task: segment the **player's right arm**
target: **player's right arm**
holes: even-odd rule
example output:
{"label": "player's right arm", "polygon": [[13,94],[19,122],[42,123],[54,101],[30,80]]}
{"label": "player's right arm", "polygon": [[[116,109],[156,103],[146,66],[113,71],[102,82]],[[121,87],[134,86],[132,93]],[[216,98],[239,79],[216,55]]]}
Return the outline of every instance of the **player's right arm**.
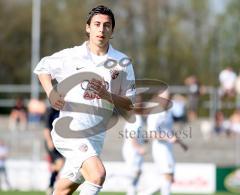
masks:
{"label": "player's right arm", "polygon": [[54,96],[54,98],[51,98],[50,95],[53,90],[54,90],[53,87],[51,80],[52,82],[52,78],[50,74],[39,74],[38,77],[41,84],[47,96],[50,100],[50,102],[53,108],[58,109],[56,110],[61,110],[63,108],[64,104],[65,103],[63,98],[59,95],[58,96]]}
{"label": "player's right arm", "polygon": [[41,84],[48,98],[49,98],[51,90],[53,89],[53,86],[51,81],[52,79],[50,74],[39,74],[38,77]]}

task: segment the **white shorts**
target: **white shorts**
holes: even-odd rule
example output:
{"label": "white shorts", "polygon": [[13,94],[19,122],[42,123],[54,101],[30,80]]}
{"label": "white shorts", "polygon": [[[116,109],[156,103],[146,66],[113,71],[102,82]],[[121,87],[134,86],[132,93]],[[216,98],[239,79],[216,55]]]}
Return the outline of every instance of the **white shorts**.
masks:
{"label": "white shorts", "polygon": [[129,174],[130,172],[134,174],[134,175],[137,174],[138,171],[142,169],[141,168],[143,163],[143,156],[137,153],[137,151],[129,144],[131,143],[125,143],[124,142],[122,151],[123,153],[123,157],[127,165],[128,170],[129,168]]}
{"label": "white shorts", "polygon": [[152,145],[152,149],[153,159],[155,163],[156,169],[161,174],[174,174],[175,162],[172,149],[172,144],[167,142],[159,141],[153,141]]}
{"label": "white shorts", "polygon": [[79,183],[79,185],[82,181],[82,176],[80,172],[80,169],[84,161],[89,158],[93,156],[99,156],[101,152],[103,145],[105,134],[106,133],[99,134],[95,136],[87,138],[77,139],[72,139],[60,137],[53,129],[51,133],[55,148],[65,157],[65,163],[63,168],[61,172],[60,173],[60,178],[66,178],[72,181],[72,182]]}

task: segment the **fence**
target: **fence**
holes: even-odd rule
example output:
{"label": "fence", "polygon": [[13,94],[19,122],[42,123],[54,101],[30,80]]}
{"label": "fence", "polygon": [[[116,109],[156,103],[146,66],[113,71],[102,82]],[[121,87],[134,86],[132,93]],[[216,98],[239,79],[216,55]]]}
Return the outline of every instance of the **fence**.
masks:
{"label": "fence", "polygon": [[[15,103],[15,98],[12,97],[16,96],[15,97],[21,96],[25,97],[25,102],[27,102],[30,98],[31,89],[31,85],[0,85],[0,108],[6,107],[9,108],[13,107]],[[203,107],[208,109],[208,115],[211,119],[214,115],[217,109],[224,108],[235,108],[238,104],[234,102],[222,102],[218,94],[218,88],[207,86],[209,87],[205,87],[205,92],[207,96],[208,94],[208,100],[203,101]],[[189,88],[185,86],[169,86],[169,88],[170,92],[174,94],[177,93],[182,94],[184,95],[189,94]],[[8,98],[2,98],[2,94]],[[43,92],[41,89],[40,92],[43,96]]]}

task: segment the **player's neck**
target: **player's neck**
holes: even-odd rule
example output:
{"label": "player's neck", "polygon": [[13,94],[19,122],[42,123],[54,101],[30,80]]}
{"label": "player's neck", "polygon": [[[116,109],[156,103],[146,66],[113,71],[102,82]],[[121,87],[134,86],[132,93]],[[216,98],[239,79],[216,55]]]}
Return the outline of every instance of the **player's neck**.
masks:
{"label": "player's neck", "polygon": [[87,42],[87,47],[89,48],[90,52],[91,52],[96,55],[101,56],[106,54],[108,50],[109,46],[109,44],[103,45],[104,46],[99,46],[95,44],[90,41]]}

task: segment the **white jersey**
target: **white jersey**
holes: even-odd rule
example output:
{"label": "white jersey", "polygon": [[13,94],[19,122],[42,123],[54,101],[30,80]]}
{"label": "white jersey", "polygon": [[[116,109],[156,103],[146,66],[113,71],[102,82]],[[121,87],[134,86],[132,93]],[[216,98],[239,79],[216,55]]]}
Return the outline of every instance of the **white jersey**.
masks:
{"label": "white jersey", "polygon": [[[84,75],[84,72],[91,72],[95,73],[101,77],[105,82],[109,92],[120,95],[127,96],[132,96],[135,94],[135,90],[134,86],[135,80],[133,69],[131,64],[125,67],[119,65],[119,63],[111,69],[105,68],[104,63],[107,59],[115,60],[118,62],[122,59],[127,57],[124,54],[114,49],[110,44],[108,52],[105,56],[96,56],[90,52],[85,41],[83,45],[68,49],[65,49],[50,56],[43,58],[39,63],[35,69],[33,73],[40,74],[50,74],[52,78],[57,80],[59,84],[65,79],[77,73],[82,72]],[[107,101],[99,98],[90,90],[85,89],[92,78],[88,78],[88,79],[79,84],[74,87],[65,95],[64,100],[67,102],[83,103],[92,106],[96,106],[89,109],[90,114],[75,112],[71,112],[71,107],[66,104],[65,107],[67,107],[69,111],[60,111],[59,119],[65,116],[69,116],[73,117],[70,127],[74,130],[81,130],[85,129],[90,128],[101,122],[102,118],[103,117],[92,114],[96,112],[96,107],[99,108],[99,107],[104,108],[111,110],[113,109],[113,105]]]}
{"label": "white jersey", "polygon": [[219,75],[219,79],[220,83],[224,89],[233,89],[235,86],[235,82],[237,78],[237,77],[236,73],[233,70],[225,69],[221,71]]}
{"label": "white jersey", "polygon": [[147,125],[148,131],[157,131],[163,135],[171,135],[173,130],[173,120],[172,115],[170,111],[164,111],[166,112],[162,112],[154,114],[150,114],[147,119]]}

